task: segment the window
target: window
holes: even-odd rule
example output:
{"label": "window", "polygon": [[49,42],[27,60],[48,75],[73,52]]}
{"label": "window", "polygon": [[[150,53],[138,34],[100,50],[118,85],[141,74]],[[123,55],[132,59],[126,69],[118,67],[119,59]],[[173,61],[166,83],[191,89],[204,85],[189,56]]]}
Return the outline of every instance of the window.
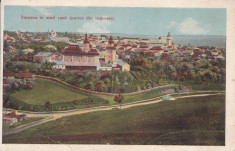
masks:
{"label": "window", "polygon": [[87,62],[87,57],[85,56],[82,58],[83,62]]}
{"label": "window", "polygon": [[91,62],[91,59],[93,58],[89,57],[88,58],[88,62]]}

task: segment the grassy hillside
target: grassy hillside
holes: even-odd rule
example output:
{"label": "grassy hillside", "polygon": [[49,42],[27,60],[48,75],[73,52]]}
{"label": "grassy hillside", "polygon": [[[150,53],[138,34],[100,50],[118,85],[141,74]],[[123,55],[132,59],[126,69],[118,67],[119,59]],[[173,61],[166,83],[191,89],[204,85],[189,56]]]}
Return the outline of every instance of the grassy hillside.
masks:
{"label": "grassy hillside", "polygon": [[68,102],[70,101],[82,99],[87,97],[87,95],[77,92],[75,92],[71,90],[56,83],[53,83],[52,81],[40,79],[35,79],[35,83],[33,85],[33,89],[31,90],[23,90],[23,89],[12,94],[11,95],[12,98],[16,98],[21,101],[23,101],[29,104],[38,105],[43,105],[47,102],[45,101],[50,101],[51,104],[62,102]]}
{"label": "grassy hillside", "polygon": [[[9,92],[8,91],[9,98],[8,96],[9,107],[14,109],[30,111],[46,111],[51,110],[55,111],[60,110],[69,110],[77,108],[84,108],[102,105],[108,105],[109,101],[113,99],[112,97],[101,98],[100,96],[82,92],[81,91],[77,91],[54,82],[48,80],[40,79],[35,79],[33,85],[33,89],[31,90],[27,90],[21,89],[17,91]],[[50,105],[49,109],[46,109],[45,105],[48,100],[50,103]]]}
{"label": "grassy hillside", "polygon": [[174,101],[167,101],[159,103],[131,108],[122,110],[115,110],[89,113],[87,114],[70,116],[35,127],[29,129],[20,133],[8,136],[3,138],[3,143],[72,143],[95,144],[159,144],[198,145],[225,145],[225,95],[220,95],[218,96],[212,96],[193,98],[187,98]]}

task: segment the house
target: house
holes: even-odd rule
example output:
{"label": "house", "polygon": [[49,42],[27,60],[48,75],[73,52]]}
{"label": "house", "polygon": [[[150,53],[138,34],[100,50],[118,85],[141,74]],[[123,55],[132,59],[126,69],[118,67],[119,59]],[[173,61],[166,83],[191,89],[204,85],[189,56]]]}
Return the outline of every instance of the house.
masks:
{"label": "house", "polygon": [[55,55],[53,53],[49,52],[40,52],[34,56],[34,61],[37,62],[55,62]]}
{"label": "house", "polygon": [[122,60],[123,59],[115,59],[114,62],[113,67],[114,69],[118,69],[118,68],[122,71],[130,71],[130,65]]}
{"label": "house", "polygon": [[51,45],[46,45],[44,48],[52,50],[57,50],[57,48],[55,46]]}
{"label": "house", "polygon": [[164,51],[161,46],[153,46],[153,47],[148,50],[150,50],[155,52],[159,54],[162,54]]}
{"label": "house", "polygon": [[3,48],[3,53],[5,54],[9,52],[10,51],[6,48]]}
{"label": "house", "polygon": [[3,77],[7,79],[14,79],[15,77],[14,73],[10,72],[3,72]]}
{"label": "house", "polygon": [[10,85],[7,79],[3,78],[3,88],[6,88],[10,86]]}
{"label": "house", "polygon": [[35,51],[32,49],[28,48],[21,51],[25,54],[32,53]]}
{"label": "house", "polygon": [[17,78],[21,79],[25,79],[27,83],[28,82],[32,82],[31,81],[33,77],[33,73],[18,73],[17,76]]}
{"label": "house", "polygon": [[12,124],[17,123],[17,118],[13,117],[5,117],[4,115],[3,119],[3,123],[7,124],[8,125],[14,125]]}
{"label": "house", "polygon": [[60,69],[64,70],[65,69],[65,65],[62,61],[58,61],[54,63],[56,63],[55,66],[54,64],[52,68],[55,69]]}
{"label": "house", "polygon": [[211,49],[211,53],[213,56],[217,56],[219,53],[219,51],[217,49],[213,49],[212,51]]}
{"label": "house", "polygon": [[15,42],[15,38],[7,36],[6,35],[5,40],[8,42]]}
{"label": "house", "polygon": [[17,122],[21,122],[27,119],[27,116],[25,114],[17,115],[16,112],[13,112],[9,113],[5,115],[4,114],[3,121],[5,123],[11,125]]}
{"label": "house", "polygon": [[9,51],[10,52],[15,52],[16,50],[16,48],[12,46],[10,46],[7,48]]}
{"label": "house", "polygon": [[221,60],[225,60],[225,59],[222,55],[218,55],[217,57],[216,55],[216,59]]}

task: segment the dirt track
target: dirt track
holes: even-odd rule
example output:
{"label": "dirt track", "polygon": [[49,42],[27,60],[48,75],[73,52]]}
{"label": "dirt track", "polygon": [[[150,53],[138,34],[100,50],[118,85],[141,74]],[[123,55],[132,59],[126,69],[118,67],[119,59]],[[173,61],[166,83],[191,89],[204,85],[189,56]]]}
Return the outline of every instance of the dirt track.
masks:
{"label": "dirt track", "polygon": [[[6,131],[3,132],[3,136],[4,136],[20,132],[21,131],[28,129],[35,126],[43,124],[47,122],[51,121],[64,117],[73,115],[86,114],[84,113],[95,112],[100,111],[111,110],[114,108],[119,108],[119,105],[114,105],[110,106],[105,106],[95,107],[83,109],[72,110],[68,111],[64,111],[60,112],[60,111],[52,113],[35,113],[31,112],[27,113],[27,117],[45,117],[44,119],[31,123],[20,126],[10,130]],[[150,99],[137,102],[122,104],[121,109],[125,109],[138,106],[147,105],[162,102],[163,100],[159,97],[158,97],[154,99]],[[198,97],[216,95],[220,95],[225,93],[216,93],[214,94],[207,94],[191,95],[176,97],[177,99],[181,98]]]}

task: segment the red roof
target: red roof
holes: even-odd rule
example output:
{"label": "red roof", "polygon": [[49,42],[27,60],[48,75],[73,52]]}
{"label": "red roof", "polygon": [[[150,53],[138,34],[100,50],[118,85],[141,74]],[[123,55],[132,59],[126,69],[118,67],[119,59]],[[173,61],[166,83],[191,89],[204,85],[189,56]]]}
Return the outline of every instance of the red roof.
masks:
{"label": "red roof", "polygon": [[7,79],[4,78],[3,80],[3,84],[9,84]]}
{"label": "red roof", "polygon": [[5,116],[16,117],[17,116],[15,112],[10,112],[12,113],[9,113]]}
{"label": "red roof", "polygon": [[211,59],[214,60],[216,58],[214,57],[210,57],[207,59]]}
{"label": "red roof", "polygon": [[218,52],[218,50],[214,49],[210,52]]}
{"label": "red roof", "polygon": [[98,51],[95,49],[91,49],[90,51],[86,52],[80,49],[81,48],[77,45],[71,45],[66,49],[64,50],[63,54],[70,54],[85,55],[99,55]]}
{"label": "red roof", "polygon": [[149,52],[147,53],[149,54],[155,54],[155,52],[151,51]]}
{"label": "red roof", "polygon": [[148,49],[139,49],[139,51],[148,51]]}
{"label": "red roof", "polygon": [[18,73],[17,77],[20,78],[32,78],[33,74],[34,73]]}
{"label": "red roof", "polygon": [[7,37],[6,40],[15,40],[11,37]]}
{"label": "red roof", "polygon": [[138,48],[148,48],[148,46],[146,45],[142,45]]}
{"label": "red roof", "polygon": [[4,53],[5,52],[9,52],[10,51],[6,48],[3,48]]}
{"label": "red roof", "polygon": [[196,53],[191,56],[196,57],[200,55],[201,54],[196,54]]}
{"label": "red roof", "polygon": [[43,37],[39,37],[34,40],[41,40],[42,38]]}
{"label": "red roof", "polygon": [[172,48],[172,46],[167,46],[167,48]]}
{"label": "red roof", "polygon": [[14,46],[10,46],[7,48],[15,50],[16,48]]}
{"label": "red roof", "polygon": [[159,46],[155,46],[150,49],[151,50],[164,50]]}
{"label": "red roof", "polygon": [[24,42],[29,43],[31,41],[24,40]]}
{"label": "red roof", "polygon": [[129,44],[124,44],[120,46],[128,47],[126,46],[132,46]]}
{"label": "red roof", "polygon": [[113,46],[112,46],[107,46],[106,49],[108,50],[112,50],[117,48]]}
{"label": "red roof", "polygon": [[3,75],[3,77],[14,77],[14,74],[11,72],[4,72]]}
{"label": "red roof", "polygon": [[21,117],[23,117],[27,116],[24,114],[20,115],[16,115],[16,113],[14,112],[13,112],[6,114],[5,118],[6,117],[15,118],[17,118],[18,121]]}

